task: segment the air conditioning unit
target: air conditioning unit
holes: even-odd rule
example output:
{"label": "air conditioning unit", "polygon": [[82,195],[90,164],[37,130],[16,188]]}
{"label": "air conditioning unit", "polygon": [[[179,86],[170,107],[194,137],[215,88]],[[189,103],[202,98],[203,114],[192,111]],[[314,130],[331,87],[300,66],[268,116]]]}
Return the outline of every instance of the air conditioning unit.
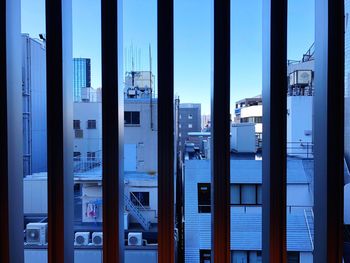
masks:
{"label": "air conditioning unit", "polygon": [[103,245],[103,233],[101,232],[93,232],[92,235],[92,243],[95,245],[99,246]]}
{"label": "air conditioning unit", "polygon": [[88,245],[89,243],[90,232],[76,232],[75,235],[75,242],[74,244],[78,246]]}
{"label": "air conditioning unit", "polygon": [[140,232],[130,232],[128,235],[128,245],[131,246],[142,246],[142,233]]}
{"label": "air conditioning unit", "polygon": [[81,129],[77,129],[73,130],[75,131],[75,138],[83,138],[83,130]]}
{"label": "air conditioning unit", "polygon": [[26,227],[26,240],[27,244],[31,244],[42,245],[47,244],[48,226],[48,224],[46,223],[28,223]]}

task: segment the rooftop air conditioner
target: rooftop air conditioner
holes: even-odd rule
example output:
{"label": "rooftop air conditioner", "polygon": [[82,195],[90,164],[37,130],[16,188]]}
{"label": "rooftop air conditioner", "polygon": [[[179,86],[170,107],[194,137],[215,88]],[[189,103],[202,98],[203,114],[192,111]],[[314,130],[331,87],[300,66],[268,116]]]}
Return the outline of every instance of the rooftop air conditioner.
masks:
{"label": "rooftop air conditioner", "polygon": [[75,235],[75,242],[74,244],[79,246],[88,245],[89,243],[90,232],[76,232]]}
{"label": "rooftop air conditioner", "polygon": [[128,245],[131,246],[142,246],[142,233],[140,232],[130,232],[128,235]]}
{"label": "rooftop air conditioner", "polygon": [[26,227],[26,242],[29,244],[33,244],[42,245],[47,244],[47,233],[48,235],[47,226],[49,224],[45,223],[28,223]]}
{"label": "rooftop air conditioner", "polygon": [[95,245],[99,246],[103,245],[103,233],[101,232],[93,232],[92,235],[92,243]]}

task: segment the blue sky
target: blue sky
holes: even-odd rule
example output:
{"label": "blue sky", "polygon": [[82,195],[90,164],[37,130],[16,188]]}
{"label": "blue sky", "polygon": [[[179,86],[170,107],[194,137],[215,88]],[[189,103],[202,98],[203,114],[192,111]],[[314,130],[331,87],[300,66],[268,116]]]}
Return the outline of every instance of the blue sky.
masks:
{"label": "blue sky", "polygon": [[[212,0],[174,0],[175,4],[175,73],[175,93],[180,96],[181,102],[191,102],[202,103],[202,112],[207,115],[210,111],[211,61]],[[232,106],[235,101],[245,97],[261,94],[262,66],[262,0],[231,0],[231,94]],[[149,70],[148,48],[151,44],[153,71],[157,74],[156,67],[157,33],[156,0],[124,0],[123,15],[124,36],[123,41],[125,58],[124,67],[131,70],[131,50],[134,50],[135,69]],[[73,57],[88,57],[92,59],[92,86],[96,88],[101,86],[101,67],[100,54],[101,50],[100,35],[100,0],[73,0]],[[314,0],[289,0],[288,39],[288,59],[300,59],[304,53],[314,41]],[[22,0],[22,32],[28,33],[34,37],[45,31],[44,0]]]}

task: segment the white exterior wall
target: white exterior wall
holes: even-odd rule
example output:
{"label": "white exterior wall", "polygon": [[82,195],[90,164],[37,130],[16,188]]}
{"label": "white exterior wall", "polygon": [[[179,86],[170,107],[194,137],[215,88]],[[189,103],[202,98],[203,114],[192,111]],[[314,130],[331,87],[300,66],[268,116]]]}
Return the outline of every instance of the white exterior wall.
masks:
{"label": "white exterior wall", "polygon": [[[153,99],[152,108],[152,118],[153,128],[151,128],[151,114],[150,99],[134,99],[136,100],[126,99],[124,105],[124,111],[140,111],[140,125],[129,125],[124,127],[125,161],[125,169],[132,171],[133,167],[136,167],[136,172],[157,173],[157,101]],[[74,105],[74,120],[81,120],[81,128],[84,134],[84,138],[74,138],[74,152],[81,152],[83,158],[87,156],[87,152],[96,152],[102,150],[102,119],[101,102],[76,102]],[[87,120],[96,120],[96,129],[87,129]],[[130,157],[134,158],[136,150],[136,160],[131,160]]]}
{"label": "white exterior wall", "polygon": [[232,124],[231,127],[231,151],[236,151],[242,153],[252,153],[256,152],[256,144],[255,129],[255,125],[252,123],[242,123],[238,124]]}
{"label": "white exterior wall", "polygon": [[[262,117],[262,110],[263,112],[262,106],[264,105],[253,105],[255,106],[242,107],[240,113],[240,118],[255,117]],[[255,126],[255,133],[262,133],[262,123],[256,123]]]}
{"label": "white exterior wall", "polygon": [[[100,102],[75,102],[74,105],[73,116],[74,114],[74,120],[80,120],[80,127],[83,132],[83,138],[76,138],[73,133],[74,143],[74,152],[81,152],[82,158],[87,157],[87,152],[97,152],[102,150],[102,111]],[[96,120],[96,129],[87,129],[87,124],[88,120]],[[71,131],[74,133],[74,130]],[[72,126],[73,129],[73,123]]]}
{"label": "white exterior wall", "polygon": [[136,126],[126,126],[124,132],[124,142],[127,144],[136,144],[136,171],[148,173],[149,172],[157,172],[157,104],[156,100],[153,100],[152,111],[152,116],[153,128],[151,128],[151,110],[149,100],[134,99],[136,100],[127,99],[125,100],[124,109],[126,111],[140,111],[140,125]]}
{"label": "white exterior wall", "polygon": [[297,155],[301,153],[305,153],[308,151],[302,147],[299,143],[305,142],[312,143],[313,141],[312,131],[313,117],[313,96],[289,96],[287,99],[287,143],[298,143],[296,144],[288,144],[294,147],[298,147],[298,149],[288,149],[288,154],[292,154],[294,153]]}
{"label": "white exterior wall", "polygon": [[47,185],[46,172],[44,178],[25,178],[23,181],[23,192],[24,210],[24,214],[47,214]]}
{"label": "white exterior wall", "polygon": [[[158,223],[158,215],[157,211],[158,207],[157,198],[157,179],[154,180],[125,180],[124,194],[130,198],[130,192],[149,192],[149,206],[144,210],[140,210],[140,211],[146,219],[152,223]],[[98,182],[92,183],[82,183],[82,222],[102,222],[102,206],[98,207],[98,216],[96,219],[88,218],[86,215],[86,209],[87,203],[98,201],[102,201],[102,185]],[[129,218],[129,222],[133,223],[137,223],[137,221],[130,213]]]}
{"label": "white exterior wall", "polygon": [[[148,263],[157,263],[157,247],[150,249],[128,249],[126,246],[125,251],[125,263],[133,263],[137,262]],[[80,249],[76,247],[74,250],[74,262],[79,263],[103,263],[102,249],[92,249],[94,248],[88,249]],[[47,249],[29,249],[25,248],[24,253],[25,263],[47,263],[48,256]]]}
{"label": "white exterior wall", "polygon": [[313,192],[311,192],[308,184],[288,184],[287,187],[287,206],[304,207],[309,207],[313,206],[312,197]]}
{"label": "white exterior wall", "polygon": [[251,117],[261,117],[262,115],[262,105],[253,105],[255,106],[242,107],[241,109],[241,113],[240,117],[242,118]]}
{"label": "white exterior wall", "polygon": [[300,252],[300,263],[313,263],[313,254],[310,252]]}
{"label": "white exterior wall", "polygon": [[348,184],[344,186],[344,224],[350,224],[350,184]]}

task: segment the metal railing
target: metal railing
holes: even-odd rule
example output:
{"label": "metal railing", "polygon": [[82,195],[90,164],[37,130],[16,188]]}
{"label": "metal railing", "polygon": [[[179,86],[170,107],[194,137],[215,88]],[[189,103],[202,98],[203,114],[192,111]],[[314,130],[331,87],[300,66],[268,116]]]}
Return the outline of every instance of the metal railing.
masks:
{"label": "metal railing", "polygon": [[[150,221],[147,220],[140,211],[140,208],[133,203],[128,196],[124,194],[125,207],[127,208],[127,209],[132,215],[140,224],[144,229],[144,230],[148,231],[149,230],[151,225]],[[146,209],[136,197],[133,193],[129,193],[133,195],[133,196],[138,202],[145,211]]]}
{"label": "metal railing", "polygon": [[311,208],[309,209],[304,209],[304,214],[305,220],[307,227],[310,240],[312,247],[313,250],[314,248],[314,216],[313,209]]}
{"label": "metal railing", "polygon": [[88,171],[97,167],[103,166],[102,165],[102,156],[101,151],[95,151],[97,152],[92,152],[93,155],[88,157],[83,157],[80,155],[73,157],[73,172],[76,173],[80,173]]}
{"label": "metal railing", "polygon": [[299,142],[287,142],[287,155],[289,156],[302,158],[309,159],[313,159],[314,157],[314,144],[311,142],[307,142],[301,141]]}

